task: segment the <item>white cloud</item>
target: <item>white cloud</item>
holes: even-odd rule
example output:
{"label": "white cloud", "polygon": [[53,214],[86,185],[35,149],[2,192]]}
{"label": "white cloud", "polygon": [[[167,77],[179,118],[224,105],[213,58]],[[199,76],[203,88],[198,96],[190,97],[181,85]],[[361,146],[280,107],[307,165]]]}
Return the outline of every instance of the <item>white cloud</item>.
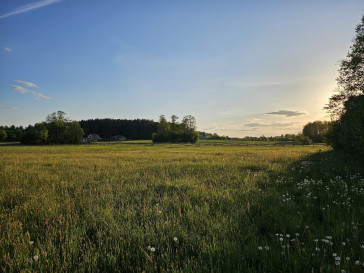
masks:
{"label": "white cloud", "polygon": [[38,88],[39,87],[35,84],[31,82],[22,81],[18,80],[15,80],[16,82],[26,86]]}
{"label": "white cloud", "polygon": [[23,94],[28,92],[30,91],[25,88],[20,86],[14,85],[9,85],[14,91],[19,92]]}
{"label": "white cloud", "polygon": [[2,15],[0,15],[0,19],[7,18],[7,17],[19,14],[30,11],[31,10],[43,7],[49,5],[54,4],[58,2],[60,2],[63,0],[44,0],[42,1],[34,2],[20,7],[16,9],[15,10]]}
{"label": "white cloud", "polygon": [[2,108],[16,110],[17,108],[5,105],[0,104],[0,108]]}
{"label": "white cloud", "polygon": [[32,91],[32,95],[36,98],[34,99],[47,99],[47,100],[51,99],[51,97],[41,94],[40,92]]}
{"label": "white cloud", "polygon": [[13,50],[7,47],[4,47],[4,50],[8,51],[6,52],[11,52]]}

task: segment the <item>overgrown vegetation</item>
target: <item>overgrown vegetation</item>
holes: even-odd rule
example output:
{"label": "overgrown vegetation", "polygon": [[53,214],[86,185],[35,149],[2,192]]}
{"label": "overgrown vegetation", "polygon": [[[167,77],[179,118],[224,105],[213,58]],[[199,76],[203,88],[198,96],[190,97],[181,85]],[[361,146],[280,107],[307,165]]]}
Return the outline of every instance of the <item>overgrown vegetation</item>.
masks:
{"label": "overgrown vegetation", "polygon": [[0,264],[3,272],[230,272],[345,272],[362,272],[364,265],[364,236],[362,226],[364,219],[364,188],[363,163],[351,156],[333,151],[321,146],[281,147],[193,147],[165,145],[149,146],[90,145],[74,146],[4,146],[0,148]]}

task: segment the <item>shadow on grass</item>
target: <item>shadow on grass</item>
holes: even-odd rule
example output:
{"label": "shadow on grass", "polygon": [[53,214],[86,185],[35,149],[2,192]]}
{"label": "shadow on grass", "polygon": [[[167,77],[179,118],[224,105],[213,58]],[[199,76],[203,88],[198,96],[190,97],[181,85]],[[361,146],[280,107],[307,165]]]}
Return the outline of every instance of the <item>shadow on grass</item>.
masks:
{"label": "shadow on grass", "polygon": [[[249,211],[239,225],[244,232],[252,236],[245,236],[245,247],[240,250],[245,254],[244,263],[249,266],[248,272],[330,272],[335,268],[335,260],[327,258],[340,253],[348,261],[360,258],[360,246],[363,232],[356,231],[356,223],[364,223],[363,207],[364,161],[361,157],[341,151],[325,151],[309,155],[287,167],[286,172],[279,174],[273,174],[268,185],[265,180],[258,184],[259,192],[253,193],[251,197],[254,201]],[[354,263],[347,262],[343,267],[351,272],[356,269]],[[347,249],[342,246],[350,245]]]}

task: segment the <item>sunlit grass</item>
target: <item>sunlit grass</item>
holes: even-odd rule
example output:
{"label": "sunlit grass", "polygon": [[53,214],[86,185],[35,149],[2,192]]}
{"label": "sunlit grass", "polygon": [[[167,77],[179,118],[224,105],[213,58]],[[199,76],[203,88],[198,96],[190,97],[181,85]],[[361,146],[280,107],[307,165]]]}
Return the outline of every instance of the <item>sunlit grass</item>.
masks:
{"label": "sunlit grass", "polygon": [[364,220],[363,206],[364,184],[362,165],[343,155],[334,153],[325,147],[213,147],[105,145],[83,145],[79,146],[5,146],[0,149],[0,268],[6,272],[32,271],[55,272],[105,271],[116,272],[210,272],[342,272],[360,272],[363,267],[364,242],[362,227]]}

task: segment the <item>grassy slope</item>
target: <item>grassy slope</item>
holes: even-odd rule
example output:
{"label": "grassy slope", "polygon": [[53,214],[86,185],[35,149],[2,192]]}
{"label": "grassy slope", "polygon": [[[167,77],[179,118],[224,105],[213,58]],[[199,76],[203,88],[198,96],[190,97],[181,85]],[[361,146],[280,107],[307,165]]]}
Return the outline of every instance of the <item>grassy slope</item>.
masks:
{"label": "grassy slope", "polygon": [[[364,220],[363,206],[364,182],[361,163],[345,155],[332,152],[324,147],[238,147],[131,146],[84,145],[76,146],[0,147],[0,264],[3,271],[17,272],[22,270],[39,271],[95,272],[100,271],[140,272],[144,270],[166,272],[310,272],[338,272],[342,269],[352,272],[360,270],[364,249],[362,224]],[[340,265],[335,265],[334,252],[341,258]],[[147,246],[155,248],[152,252]]]}

